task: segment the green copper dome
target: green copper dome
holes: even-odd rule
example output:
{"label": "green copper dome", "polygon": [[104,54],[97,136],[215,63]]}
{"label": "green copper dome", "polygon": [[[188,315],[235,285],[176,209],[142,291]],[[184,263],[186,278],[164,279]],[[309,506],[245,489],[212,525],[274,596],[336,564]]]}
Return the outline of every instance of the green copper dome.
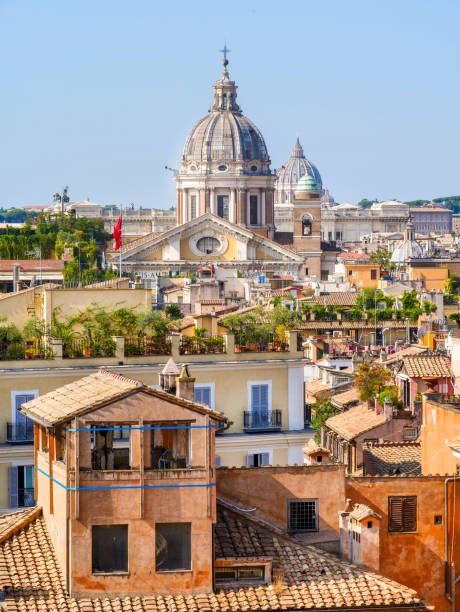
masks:
{"label": "green copper dome", "polygon": [[297,192],[308,191],[316,191],[319,189],[316,181],[314,177],[307,173],[301,177],[297,185],[296,190]]}

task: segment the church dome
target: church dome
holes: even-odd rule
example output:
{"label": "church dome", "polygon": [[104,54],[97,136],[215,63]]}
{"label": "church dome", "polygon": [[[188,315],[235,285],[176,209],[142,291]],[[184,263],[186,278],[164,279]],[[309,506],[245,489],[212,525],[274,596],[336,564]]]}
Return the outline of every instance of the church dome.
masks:
{"label": "church dome", "polygon": [[423,247],[415,239],[415,230],[410,216],[404,233],[404,239],[394,250],[391,257],[391,262],[397,264],[405,264],[411,259],[416,259],[423,258],[425,255]]}
{"label": "church dome", "polygon": [[276,189],[277,198],[276,202],[280,204],[285,203],[292,203],[299,181],[303,176],[308,175],[314,179],[317,185],[317,189],[322,193],[323,189],[321,176],[315,165],[305,157],[303,149],[298,138],[297,139],[290,158],[277,172]]}
{"label": "church dome", "polygon": [[244,116],[236,101],[237,96],[236,92],[237,88],[235,81],[231,80],[227,70],[228,60],[224,59],[223,63],[224,67],[222,77],[214,84],[214,103],[207,115],[198,121],[190,132],[185,144],[182,157],[182,172],[223,172],[232,171],[245,174],[265,174],[270,173],[270,160],[264,139],[260,131],[251,120]]}
{"label": "church dome", "polygon": [[319,191],[318,186],[316,181],[314,177],[307,173],[303,176],[302,176],[297,185],[295,191],[297,193],[312,191]]}

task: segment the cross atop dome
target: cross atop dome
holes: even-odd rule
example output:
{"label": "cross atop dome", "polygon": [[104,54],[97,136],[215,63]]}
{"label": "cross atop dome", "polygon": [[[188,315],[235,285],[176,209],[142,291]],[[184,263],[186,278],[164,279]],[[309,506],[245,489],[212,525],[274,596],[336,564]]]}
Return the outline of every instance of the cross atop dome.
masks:
{"label": "cross atop dome", "polygon": [[225,42],[224,46],[225,47],[219,51],[223,54],[223,58],[222,63],[224,67],[223,74],[223,76],[228,76],[227,67],[228,63],[227,54],[231,52],[231,50],[227,48],[226,44]]}

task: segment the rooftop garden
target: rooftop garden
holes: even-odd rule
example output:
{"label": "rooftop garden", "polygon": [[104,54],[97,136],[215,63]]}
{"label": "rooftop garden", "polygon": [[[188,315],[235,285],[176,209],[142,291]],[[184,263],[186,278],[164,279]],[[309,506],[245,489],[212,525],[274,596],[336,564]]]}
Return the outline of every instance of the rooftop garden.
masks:
{"label": "rooftop garden", "polygon": [[394,319],[403,320],[407,318],[413,323],[417,322],[419,315],[424,314],[429,314],[436,311],[436,306],[427,300],[422,302],[418,299],[416,290],[405,292],[398,303],[392,296],[386,296],[381,290],[365,289],[362,293],[358,293],[356,297],[356,304],[352,307],[340,305],[327,307],[316,304],[302,303],[301,308],[302,313],[308,316],[313,312],[315,320],[322,321],[333,321],[340,318],[346,321],[361,321],[367,319],[381,321]]}
{"label": "rooftop garden", "polygon": [[222,318],[222,325],[235,335],[235,347],[237,351],[288,350],[287,331],[298,328],[302,319],[301,312],[293,311],[281,305],[276,305],[271,311],[262,307],[258,307],[246,313],[234,313]]}

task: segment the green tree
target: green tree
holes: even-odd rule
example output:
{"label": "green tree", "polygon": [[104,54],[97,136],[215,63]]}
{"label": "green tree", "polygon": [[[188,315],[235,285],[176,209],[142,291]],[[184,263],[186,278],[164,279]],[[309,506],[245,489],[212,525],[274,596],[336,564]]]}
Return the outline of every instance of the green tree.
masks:
{"label": "green tree", "polygon": [[382,270],[388,271],[394,268],[394,264],[391,263],[391,255],[387,250],[383,249],[379,249],[371,254],[369,259],[370,263],[380,264]]}
{"label": "green tree", "polygon": [[329,418],[338,414],[338,410],[331,404],[329,400],[324,400],[315,403],[312,409],[313,415],[311,423],[312,428],[316,430],[315,437],[315,441],[319,444],[321,440],[321,431],[325,423]]}
{"label": "green tree", "polygon": [[404,407],[404,403],[401,401],[398,388],[396,385],[390,385],[385,387],[385,388],[379,395],[379,403],[382,407],[387,397],[391,402],[395,409],[402,410]]}
{"label": "green tree", "polygon": [[460,314],[458,313],[454,313],[450,315],[449,314],[449,319],[450,319],[456,322],[458,327],[460,328]]}
{"label": "green tree", "polygon": [[391,378],[390,372],[382,365],[378,363],[373,363],[365,362],[359,365],[354,381],[354,385],[358,389],[360,400],[369,402],[374,399],[375,396],[380,394],[384,390]]}
{"label": "green tree", "polygon": [[184,315],[182,313],[178,305],[176,304],[170,304],[166,306],[165,311],[167,317],[171,320],[177,320],[182,319]]}

